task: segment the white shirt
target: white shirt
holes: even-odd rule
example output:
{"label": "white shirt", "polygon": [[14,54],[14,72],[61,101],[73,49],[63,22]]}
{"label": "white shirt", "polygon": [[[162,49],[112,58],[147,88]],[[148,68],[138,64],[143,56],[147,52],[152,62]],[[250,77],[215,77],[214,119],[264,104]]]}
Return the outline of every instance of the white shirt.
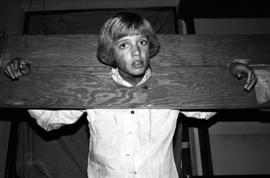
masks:
{"label": "white shirt", "polygon": [[[174,160],[173,153],[172,140],[174,133],[179,112],[178,110],[162,109],[88,109],[84,110],[61,110],[57,111],[47,110],[29,110],[30,115],[35,118],[40,126],[47,130],[56,129],[63,125],[75,123],[81,115],[86,112],[89,123],[90,137],[88,163],[88,177],[93,178],[178,178],[178,176]],[[112,69],[112,78],[118,83],[132,88],[132,85],[122,79],[117,69]],[[184,112],[184,114],[201,118],[207,118],[212,117],[213,113],[192,112]],[[145,82],[151,75],[150,67],[146,72],[139,85]]]}

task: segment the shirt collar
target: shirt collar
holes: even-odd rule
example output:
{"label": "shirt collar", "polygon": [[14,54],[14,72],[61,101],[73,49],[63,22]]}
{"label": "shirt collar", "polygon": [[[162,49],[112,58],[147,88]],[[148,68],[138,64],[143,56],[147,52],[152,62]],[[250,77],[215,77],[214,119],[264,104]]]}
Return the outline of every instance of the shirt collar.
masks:
{"label": "shirt collar", "polygon": [[[123,85],[127,87],[133,87],[133,85],[126,81],[121,77],[119,73],[118,68],[112,68],[112,77],[116,83],[121,84],[119,85]],[[149,66],[146,70],[146,71],[142,79],[136,86],[138,86],[144,83],[150,78],[152,71],[150,67]]]}

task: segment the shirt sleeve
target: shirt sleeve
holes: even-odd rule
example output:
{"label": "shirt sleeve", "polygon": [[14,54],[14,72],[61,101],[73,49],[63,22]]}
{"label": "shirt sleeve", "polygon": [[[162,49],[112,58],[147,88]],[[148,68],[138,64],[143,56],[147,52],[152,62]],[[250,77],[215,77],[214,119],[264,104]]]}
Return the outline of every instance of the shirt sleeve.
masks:
{"label": "shirt sleeve", "polygon": [[180,112],[183,114],[188,117],[190,117],[198,119],[203,119],[207,120],[209,119],[217,113],[215,112],[203,112],[195,111],[191,111],[189,112]]}
{"label": "shirt sleeve", "polygon": [[75,123],[81,116],[85,111],[83,110],[28,110],[29,113],[31,117],[32,117],[37,120],[38,125],[45,129],[47,131],[54,130],[52,129],[57,129],[64,125],[71,124]]}

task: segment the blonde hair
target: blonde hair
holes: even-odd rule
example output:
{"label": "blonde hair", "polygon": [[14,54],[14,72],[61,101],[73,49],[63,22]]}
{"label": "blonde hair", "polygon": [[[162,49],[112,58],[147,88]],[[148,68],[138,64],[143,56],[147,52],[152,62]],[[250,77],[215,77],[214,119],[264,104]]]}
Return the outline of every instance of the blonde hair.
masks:
{"label": "blonde hair", "polygon": [[149,50],[150,58],[154,56],[158,53],[160,48],[160,44],[154,31],[150,23],[144,18],[134,13],[128,12],[120,12],[107,20],[101,28],[100,35],[98,43],[97,56],[100,61],[105,64],[116,68],[116,64],[114,58],[112,47],[115,41],[123,37],[130,35],[134,35],[139,34],[143,35],[148,38],[149,42]]}

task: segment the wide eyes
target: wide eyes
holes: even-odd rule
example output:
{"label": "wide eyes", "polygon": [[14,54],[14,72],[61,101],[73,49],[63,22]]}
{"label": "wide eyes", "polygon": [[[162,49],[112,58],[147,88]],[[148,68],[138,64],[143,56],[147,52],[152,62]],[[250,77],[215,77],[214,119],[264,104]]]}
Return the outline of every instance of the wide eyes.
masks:
{"label": "wide eyes", "polygon": [[143,46],[146,46],[148,44],[148,40],[147,39],[143,39],[139,41],[139,44]]}
{"label": "wide eyes", "polygon": [[[132,44],[132,43],[128,41],[124,41],[118,44],[118,46],[119,49],[125,49],[131,46]],[[137,41],[137,44],[140,46],[147,46],[148,44],[148,40],[146,39],[141,39]]]}
{"label": "wide eyes", "polygon": [[128,47],[130,45],[126,42],[122,42],[124,43],[120,43],[119,46],[120,49],[124,49]]}

